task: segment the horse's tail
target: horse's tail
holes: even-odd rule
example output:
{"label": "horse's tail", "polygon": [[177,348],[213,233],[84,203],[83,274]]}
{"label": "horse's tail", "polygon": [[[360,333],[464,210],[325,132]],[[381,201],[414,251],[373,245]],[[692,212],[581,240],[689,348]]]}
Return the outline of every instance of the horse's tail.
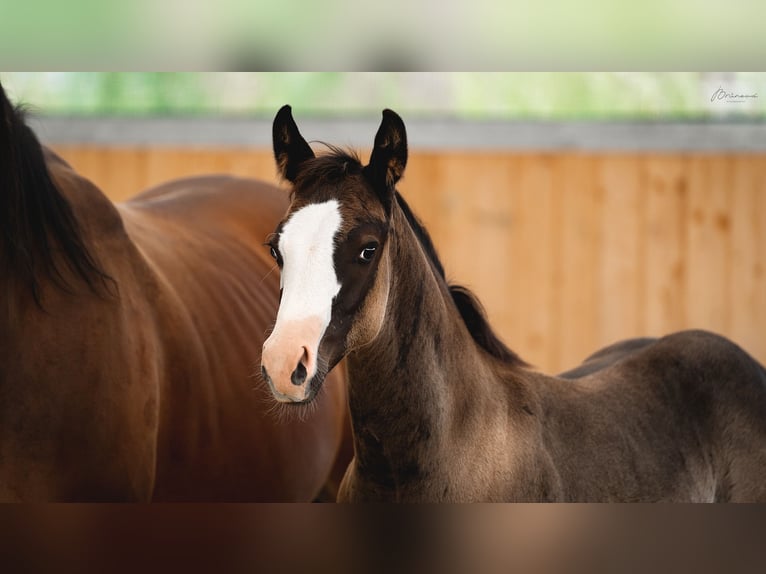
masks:
{"label": "horse's tail", "polygon": [[6,276],[31,292],[37,305],[41,307],[40,279],[45,276],[60,288],[68,291],[72,287],[63,270],[68,267],[70,276],[81,278],[95,293],[111,279],[98,265],[84,243],[79,226],[69,203],[56,187],[48,171],[41,146],[32,130],[25,124],[23,112],[11,104],[1,84],[0,87],[0,277]]}

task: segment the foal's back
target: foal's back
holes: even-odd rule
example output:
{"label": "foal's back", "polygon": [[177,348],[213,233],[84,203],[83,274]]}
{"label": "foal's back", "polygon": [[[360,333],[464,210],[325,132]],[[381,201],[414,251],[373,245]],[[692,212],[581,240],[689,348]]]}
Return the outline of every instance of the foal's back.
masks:
{"label": "foal's back", "polygon": [[722,337],[703,331],[685,331],[655,341],[644,340],[593,371],[573,380],[545,379],[539,389],[545,419],[542,429],[546,451],[550,455],[559,497],[570,500],[636,500],[749,501],[766,500],[766,483],[762,478],[766,473],[766,372],[762,366],[735,344]]}

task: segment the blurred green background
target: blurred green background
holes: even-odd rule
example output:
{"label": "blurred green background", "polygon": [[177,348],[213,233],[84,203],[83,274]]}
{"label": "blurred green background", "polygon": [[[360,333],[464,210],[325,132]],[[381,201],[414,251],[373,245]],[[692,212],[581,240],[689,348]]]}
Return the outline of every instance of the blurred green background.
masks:
{"label": "blurred green background", "polygon": [[[720,73],[638,73],[483,73],[423,72],[401,73],[321,73],[243,72],[197,73],[0,72],[0,79],[13,99],[27,104],[36,112],[58,115],[189,116],[232,115],[270,118],[282,104],[291,103],[305,117],[364,116],[377,115],[382,107],[390,107],[411,117],[454,117],[468,119],[584,119],[588,120],[631,119],[649,120],[733,117],[759,121],[766,118],[766,74],[734,72]],[[757,95],[740,101],[711,98],[719,88],[731,94]]]}

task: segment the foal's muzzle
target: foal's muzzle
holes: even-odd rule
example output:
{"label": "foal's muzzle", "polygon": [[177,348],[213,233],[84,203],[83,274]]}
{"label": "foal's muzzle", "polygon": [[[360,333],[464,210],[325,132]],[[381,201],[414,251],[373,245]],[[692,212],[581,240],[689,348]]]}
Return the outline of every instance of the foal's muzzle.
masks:
{"label": "foal's muzzle", "polygon": [[311,398],[310,383],[317,370],[317,351],[324,328],[319,318],[311,318],[304,320],[286,322],[278,325],[263,346],[261,370],[264,379],[268,384],[275,398],[282,402],[303,402]]}
{"label": "foal's muzzle", "polygon": [[[306,398],[301,399],[291,395],[286,395],[276,390],[273,382],[265,366],[261,366],[261,373],[263,378],[267,383],[274,397],[281,402],[296,403],[304,402]],[[300,362],[291,376],[291,382],[300,388],[305,382],[306,378],[306,369]]]}

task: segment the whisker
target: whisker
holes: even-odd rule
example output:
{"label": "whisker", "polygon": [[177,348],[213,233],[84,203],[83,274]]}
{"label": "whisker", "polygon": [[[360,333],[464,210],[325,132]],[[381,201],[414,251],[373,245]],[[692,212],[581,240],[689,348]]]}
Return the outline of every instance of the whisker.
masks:
{"label": "whisker", "polygon": [[262,285],[266,280],[273,272],[276,269],[278,269],[278,265],[274,264],[264,277],[261,280],[260,284]]}
{"label": "whisker", "polygon": [[322,388],[317,394],[311,402],[294,404],[283,403],[274,398],[268,384],[264,379],[259,366],[254,366],[253,371],[250,377],[256,383],[252,390],[258,394],[257,399],[264,408],[264,414],[272,419],[280,426],[296,421],[304,423],[317,413],[319,406],[317,400],[320,396]]}

